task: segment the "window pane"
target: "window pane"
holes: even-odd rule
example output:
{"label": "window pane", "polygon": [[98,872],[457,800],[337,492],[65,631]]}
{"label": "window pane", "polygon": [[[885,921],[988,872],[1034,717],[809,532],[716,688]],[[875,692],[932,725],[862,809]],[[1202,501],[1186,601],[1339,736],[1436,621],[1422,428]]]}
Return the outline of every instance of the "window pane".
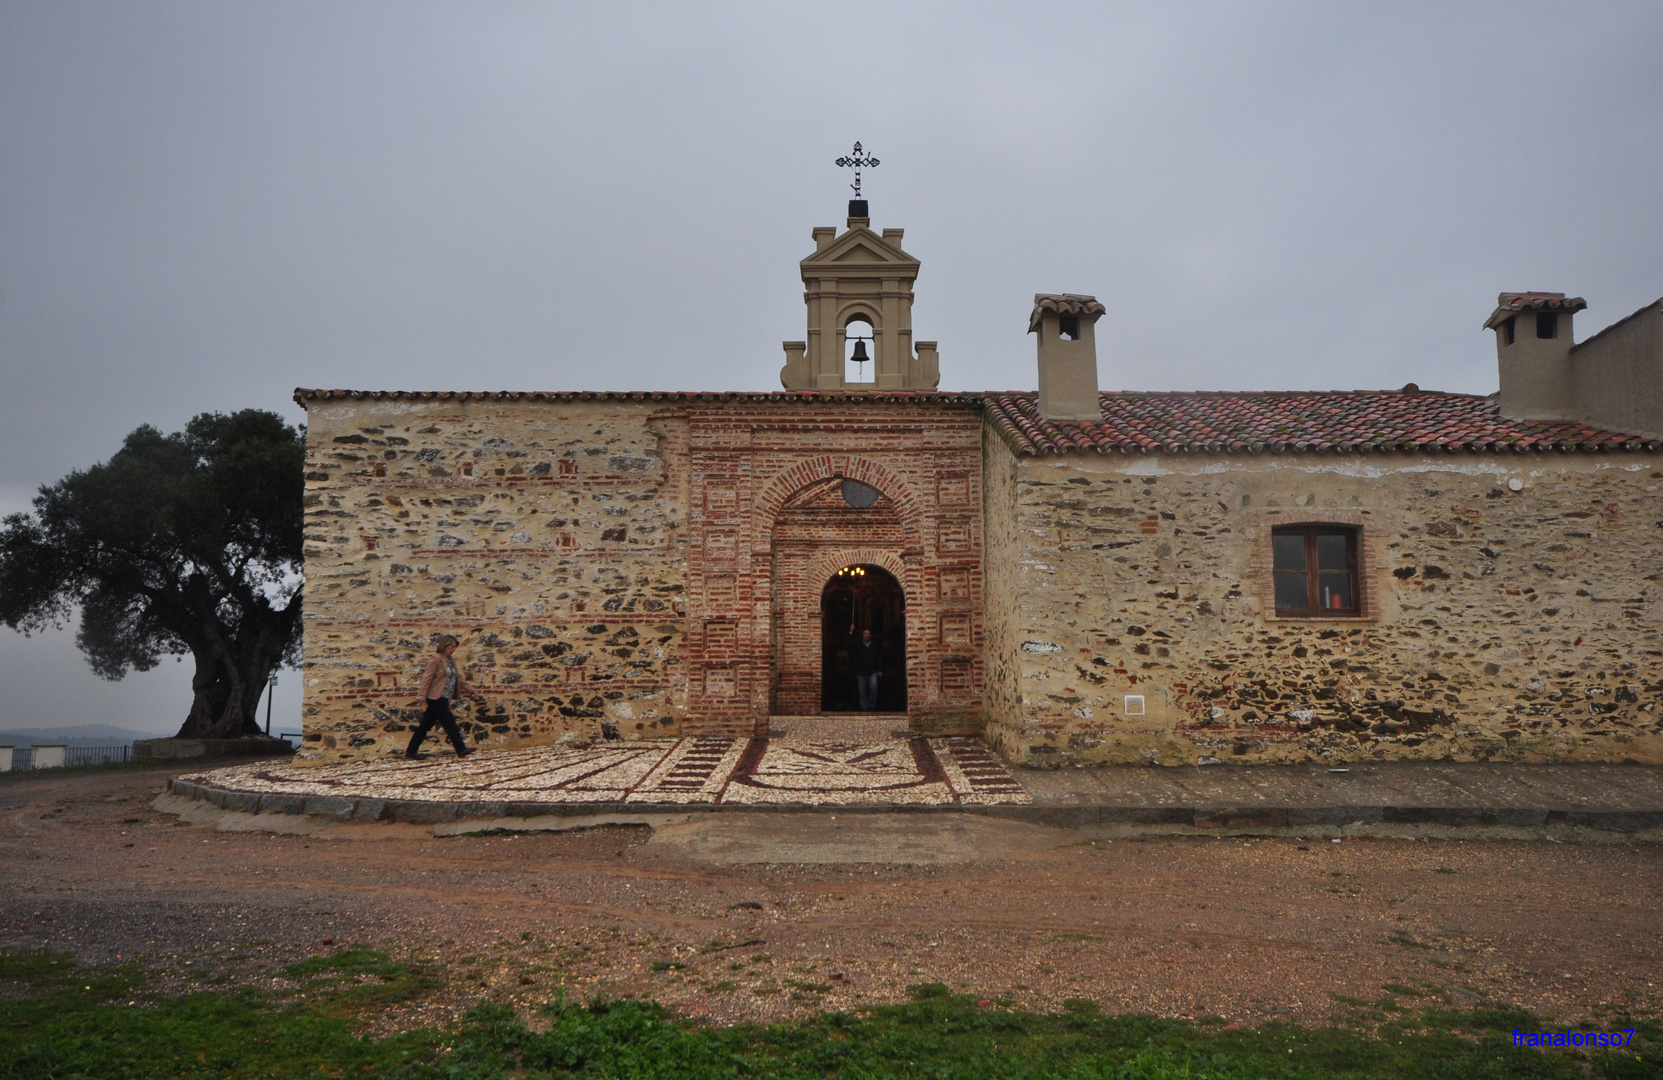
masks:
{"label": "window pane", "polygon": [[1324,610],[1349,610],[1354,607],[1351,594],[1351,582],[1349,573],[1323,573],[1319,575],[1319,602]]}
{"label": "window pane", "polygon": [[1348,552],[1350,536],[1343,534],[1320,535],[1316,538],[1318,570],[1349,570],[1349,559]]}
{"label": "window pane", "polygon": [[1273,569],[1278,571],[1287,570],[1296,570],[1303,571],[1305,567],[1305,536],[1298,534],[1274,534],[1273,539]]}
{"label": "window pane", "polygon": [[1308,605],[1307,586],[1307,576],[1302,573],[1278,573],[1274,575],[1276,608],[1279,612],[1307,610]]}

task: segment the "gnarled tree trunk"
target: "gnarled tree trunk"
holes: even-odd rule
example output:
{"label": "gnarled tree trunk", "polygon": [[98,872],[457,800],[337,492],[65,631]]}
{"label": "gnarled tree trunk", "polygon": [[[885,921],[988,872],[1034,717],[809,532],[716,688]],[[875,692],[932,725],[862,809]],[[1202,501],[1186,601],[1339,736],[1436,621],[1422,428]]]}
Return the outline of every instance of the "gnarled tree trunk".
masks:
{"label": "gnarled tree trunk", "polygon": [[237,738],[264,734],[256,720],[259,698],[271,670],[241,672],[212,655],[196,652],[195,657],[196,669],[192,682],[193,698],[190,711],[176,738]]}
{"label": "gnarled tree trunk", "polygon": [[290,638],[292,624],[298,619],[302,599],[298,591],[281,612],[250,604],[244,607],[241,623],[235,633],[220,624],[215,635],[193,636],[190,644],[196,668],[192,683],[193,699],[190,711],[176,738],[238,738],[264,735],[259,719],[259,703],[271,675],[283,660],[283,653]]}

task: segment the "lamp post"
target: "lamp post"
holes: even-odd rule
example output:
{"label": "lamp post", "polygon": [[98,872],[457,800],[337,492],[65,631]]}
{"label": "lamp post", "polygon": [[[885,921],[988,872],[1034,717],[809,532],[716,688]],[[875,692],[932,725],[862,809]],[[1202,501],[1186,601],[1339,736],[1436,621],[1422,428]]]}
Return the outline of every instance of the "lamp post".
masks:
{"label": "lamp post", "polygon": [[274,672],[269,676],[268,689],[267,714],[265,728],[265,734],[268,739],[271,735],[272,700],[277,679],[277,674]]}

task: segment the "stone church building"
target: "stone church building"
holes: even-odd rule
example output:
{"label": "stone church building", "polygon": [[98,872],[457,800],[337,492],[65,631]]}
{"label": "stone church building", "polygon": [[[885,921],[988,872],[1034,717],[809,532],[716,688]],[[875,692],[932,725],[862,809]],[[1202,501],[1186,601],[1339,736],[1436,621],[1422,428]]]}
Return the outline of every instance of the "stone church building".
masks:
{"label": "stone church building", "polygon": [[766,736],[771,717],[852,713],[851,630],[871,629],[884,654],[878,708],[911,733],[978,735],[1009,761],[1030,765],[1379,759],[1663,761],[1663,300],[1576,344],[1571,323],[1585,302],[1556,293],[1505,293],[1484,327],[1496,333],[1501,391],[1490,397],[1417,390],[1322,392],[1099,392],[1095,325],[1116,316],[1089,295],[1038,295],[1028,321],[1037,343],[1038,392],[940,392],[937,343],[914,340],[910,309],[919,265],[896,228],[875,231],[858,200],[844,229],[814,228],[815,250],[802,261],[808,333],[784,345],[783,390],[760,393],[297,390],[308,417],[303,761],[323,762],[401,753],[420,708],[413,685],[438,633],[462,637],[459,659],[486,699],[458,709],[471,740],[484,747],[689,735]]}

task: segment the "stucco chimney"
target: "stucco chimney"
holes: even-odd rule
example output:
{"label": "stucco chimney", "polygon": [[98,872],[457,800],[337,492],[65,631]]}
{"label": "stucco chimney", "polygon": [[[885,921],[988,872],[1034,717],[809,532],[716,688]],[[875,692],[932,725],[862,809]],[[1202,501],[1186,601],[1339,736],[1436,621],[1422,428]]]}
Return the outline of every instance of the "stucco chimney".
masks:
{"label": "stucco chimney", "polygon": [[1483,326],[1496,332],[1500,388],[1500,411],[1503,416],[1518,420],[1561,421],[1578,419],[1579,407],[1570,358],[1573,345],[1572,322],[1574,313],[1587,307],[1583,298],[1567,298],[1564,293],[1540,292],[1512,292],[1499,294],[1497,308]]}
{"label": "stucco chimney", "polygon": [[1036,294],[1028,332],[1038,334],[1038,357],[1039,379],[1038,407],[1041,417],[1055,421],[1096,421],[1101,419],[1094,325],[1107,309],[1092,296],[1077,294]]}

